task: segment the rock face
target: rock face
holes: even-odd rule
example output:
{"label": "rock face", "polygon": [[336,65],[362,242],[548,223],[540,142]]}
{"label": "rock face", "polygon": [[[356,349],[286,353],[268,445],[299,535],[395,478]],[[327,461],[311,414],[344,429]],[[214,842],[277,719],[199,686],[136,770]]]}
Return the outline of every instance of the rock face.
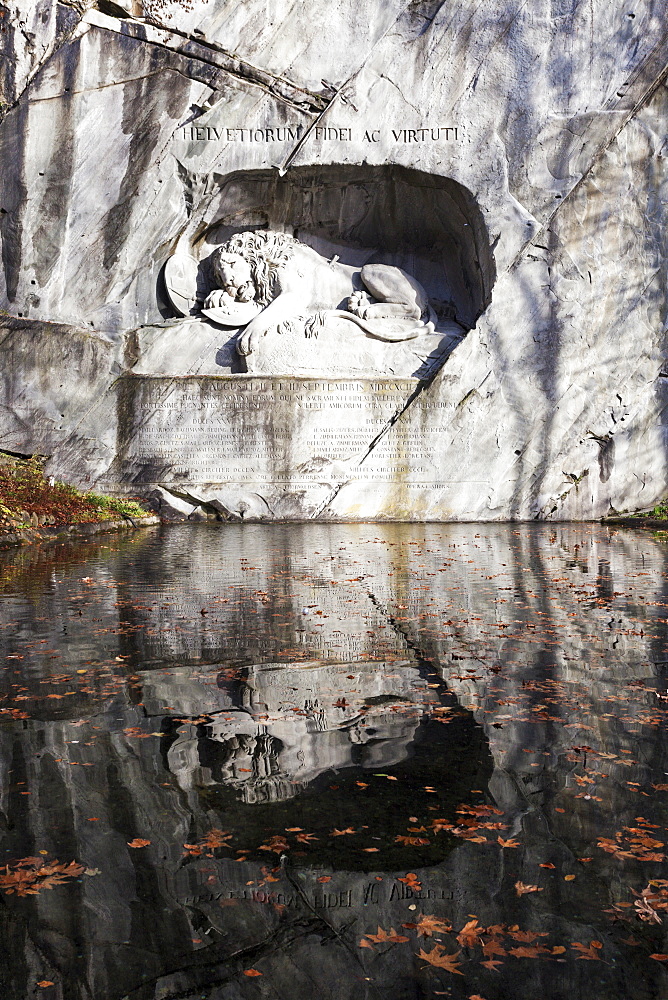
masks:
{"label": "rock face", "polygon": [[[663,3],[647,0],[612,12],[607,0],[438,4],[313,0],[308,19],[291,3],[228,5],[216,0],[95,3],[42,1],[27,13],[17,1],[3,4],[0,213],[3,370],[0,448],[50,455],[50,472],[77,483],[158,496],[167,511],[198,510],[231,518],[410,519],[578,519],[650,507],[668,491],[666,403],[666,146],[668,33]],[[212,279],[212,254],[241,232],[292,236],[334,273],[351,274],[351,292],[370,292],[363,268],[400,269],[424,291],[419,336],[400,341],[377,338],[349,319],[385,307],[385,330],[409,329],[397,282],[372,287],[368,304],[310,298],[281,277],[271,276],[263,311],[246,326],[231,327],[201,312],[212,290],[229,293]],[[255,297],[232,285],[236,303]]]}

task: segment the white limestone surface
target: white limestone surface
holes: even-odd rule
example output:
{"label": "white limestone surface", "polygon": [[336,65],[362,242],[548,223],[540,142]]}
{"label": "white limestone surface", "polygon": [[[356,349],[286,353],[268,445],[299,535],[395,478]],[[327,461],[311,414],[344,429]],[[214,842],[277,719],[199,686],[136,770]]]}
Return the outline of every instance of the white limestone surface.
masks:
{"label": "white limestone surface", "polygon": [[[660,0],[613,6],[607,0],[403,2],[312,0],[308,14],[287,0],[230,5],[218,0],[107,3],[42,1],[38,4],[4,4],[0,123],[0,308],[3,312],[0,449],[51,456],[49,470],[68,480],[123,491],[145,486],[222,517],[505,519],[578,519],[650,507],[668,492],[666,416],[666,151],[668,27]],[[179,318],[170,301],[162,270],[175,253],[192,256],[205,277],[213,252],[240,231],[286,232],[327,259],[359,270],[366,262],[400,268],[420,282],[436,315],[440,357],[431,344],[343,344],[335,325],[315,344],[293,331],[281,342],[268,337],[246,356],[238,352],[245,332],[208,322],[198,313]],[[332,410],[293,424],[296,400],[274,400],[262,413],[262,440],[293,438],[298,456],[292,465],[244,437],[209,461],[211,420],[199,441],[191,431],[189,468],[174,473],[182,443],[166,434],[159,451],[167,460],[147,474],[128,379],[167,380],[197,376],[205,396],[219,377],[243,380],[413,379],[401,405],[367,424]],[[339,446],[327,450],[327,473],[303,484],[304,468],[322,458],[325,425],[339,434]],[[355,428],[356,466],[340,433]],[[246,472],[235,471],[243,449]]]}

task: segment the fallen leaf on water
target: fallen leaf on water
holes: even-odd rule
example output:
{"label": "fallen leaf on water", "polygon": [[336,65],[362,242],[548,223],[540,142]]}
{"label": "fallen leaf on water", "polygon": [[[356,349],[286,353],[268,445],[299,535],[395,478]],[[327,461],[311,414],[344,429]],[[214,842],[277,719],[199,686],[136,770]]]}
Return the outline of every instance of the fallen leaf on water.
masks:
{"label": "fallen leaf on water", "polygon": [[149,840],[139,838],[135,838],[130,842],[128,842],[128,846],[132,848],[139,848],[147,846],[151,844],[151,841]]}
{"label": "fallen leaf on water", "polygon": [[522,945],[515,948],[510,949],[508,953],[515,957],[520,958],[526,957],[527,958],[537,958],[541,954],[549,952],[549,949],[542,946],[530,946]]}
{"label": "fallen leaf on water", "polygon": [[0,888],[8,894],[15,894],[19,896],[36,895],[43,889],[51,889],[58,885],[64,884],[68,879],[75,878],[84,873],[85,867],[73,861],[68,864],[56,861],[45,863],[42,858],[28,857],[18,861],[10,862],[0,868]]}
{"label": "fallen leaf on water", "polygon": [[557,867],[552,863],[542,863],[538,866],[545,869],[548,869],[553,870]]}
{"label": "fallen leaf on water", "polygon": [[439,933],[450,933],[452,928],[449,922],[443,921],[432,915],[421,915],[416,924],[416,928],[418,932],[418,936],[423,936],[428,937],[432,936],[434,932]]}
{"label": "fallen leaf on water", "polygon": [[649,958],[659,961],[668,961],[668,954],[658,953],[650,954]]}
{"label": "fallen leaf on water", "polygon": [[263,974],[259,971],[255,969],[251,968],[252,969],[243,970],[243,975],[250,977],[262,976]]}
{"label": "fallen leaf on water", "polygon": [[405,846],[416,846],[429,845],[430,843],[429,839],[412,836],[407,836],[397,835],[395,838],[395,842],[401,843]]}
{"label": "fallen leaf on water", "polygon": [[401,943],[409,941],[409,937],[397,933],[393,926],[391,927],[389,932],[387,932],[379,926],[378,926],[376,935],[369,933],[364,936],[375,943]]}
{"label": "fallen leaf on water", "polygon": [[421,890],[422,886],[416,874],[410,871],[405,877],[398,877],[398,881],[419,892]]}
{"label": "fallen leaf on water", "polygon": [[519,842],[513,839],[505,840],[498,835],[497,841],[502,848],[516,848],[520,846]]}
{"label": "fallen leaf on water", "polygon": [[303,828],[297,827],[294,827],[290,828],[285,828],[287,833],[288,832],[300,832],[304,829]]}
{"label": "fallen leaf on water", "polygon": [[600,960],[600,956],[596,951],[602,948],[602,943],[598,941],[591,941],[589,946],[583,944],[579,942],[571,942],[571,947],[580,952],[576,959],[593,960]]}
{"label": "fallen leaf on water", "polygon": [[39,987],[44,988],[55,985],[52,981],[43,980],[37,983],[38,988]]}
{"label": "fallen leaf on water", "polygon": [[480,927],[476,918],[467,922],[458,934],[457,939],[458,943],[463,947],[475,947],[481,934],[483,933],[484,928]]}
{"label": "fallen leaf on water", "polygon": [[431,952],[427,952],[422,949],[417,953],[417,957],[426,961],[433,966],[445,969],[447,971],[456,974],[465,975],[459,971],[460,967],[456,960],[461,952],[450,954],[446,953],[442,945],[436,944]]}
{"label": "fallen leaf on water", "polygon": [[359,943],[359,947],[366,948],[368,948],[372,950],[375,950],[370,942],[364,938],[362,938]]}
{"label": "fallen leaf on water", "polygon": [[319,883],[326,883],[332,880],[332,876],[322,876],[315,880]]}
{"label": "fallen leaf on water", "polygon": [[368,853],[374,852],[378,852],[380,850],[377,848],[366,848],[362,850]]}
{"label": "fallen leaf on water", "polygon": [[518,896],[525,894],[534,892],[543,891],[543,889],[535,885],[528,885],[523,883],[522,881],[518,880],[515,884],[515,889]]}
{"label": "fallen leaf on water", "polygon": [[348,828],[344,830],[340,830],[336,828],[330,833],[330,836],[341,836],[351,834],[355,834],[356,831],[352,828]]}
{"label": "fallen leaf on water", "polygon": [[548,936],[547,932],[525,931],[511,929],[508,932],[511,937],[516,941],[527,944],[531,944],[540,937]]}
{"label": "fallen leaf on water", "polygon": [[565,876],[564,875],[564,880],[567,881],[572,881],[576,878],[575,874],[570,874]]}

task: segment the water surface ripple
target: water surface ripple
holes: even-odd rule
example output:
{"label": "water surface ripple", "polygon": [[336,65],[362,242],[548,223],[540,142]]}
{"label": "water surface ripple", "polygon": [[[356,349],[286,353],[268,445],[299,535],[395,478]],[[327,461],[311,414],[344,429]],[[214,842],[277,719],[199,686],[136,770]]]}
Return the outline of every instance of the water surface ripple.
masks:
{"label": "water surface ripple", "polygon": [[565,998],[649,1000],[668,995],[668,756],[665,739],[668,651],[668,536],[592,525],[201,525],[170,526],[92,543],[35,546],[0,553],[0,641],[3,669],[0,697],[0,982],[5,1000],[247,1000],[263,998],[354,1000]]}

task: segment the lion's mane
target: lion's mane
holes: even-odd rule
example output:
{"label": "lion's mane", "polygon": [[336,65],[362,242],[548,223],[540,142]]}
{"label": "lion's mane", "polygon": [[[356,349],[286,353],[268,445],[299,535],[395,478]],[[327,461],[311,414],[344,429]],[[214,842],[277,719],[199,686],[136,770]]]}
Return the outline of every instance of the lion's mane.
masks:
{"label": "lion's mane", "polygon": [[300,242],[288,234],[269,231],[251,231],[236,234],[226,243],[215,250],[213,257],[213,269],[216,280],[220,281],[218,266],[226,254],[233,254],[244,257],[251,267],[252,279],[256,288],[255,300],[262,306],[268,305],[278,293],[277,283],[280,271],[293,255],[294,248]]}

